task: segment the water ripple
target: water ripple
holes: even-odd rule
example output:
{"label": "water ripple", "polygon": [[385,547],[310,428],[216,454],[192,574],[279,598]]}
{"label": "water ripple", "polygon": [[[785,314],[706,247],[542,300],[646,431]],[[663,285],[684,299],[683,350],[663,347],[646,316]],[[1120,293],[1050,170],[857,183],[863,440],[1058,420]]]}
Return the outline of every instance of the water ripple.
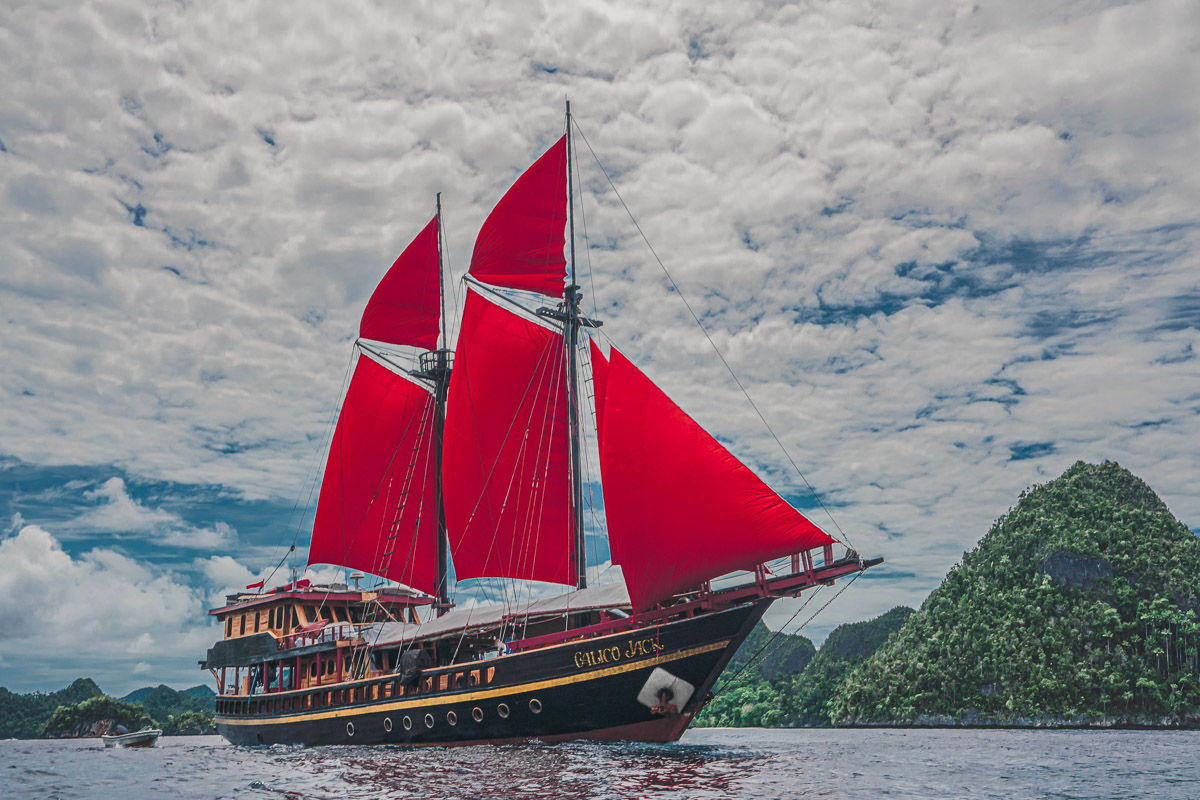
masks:
{"label": "water ripple", "polygon": [[860,800],[883,798],[971,797],[975,800],[1045,797],[1082,800],[1105,797],[1147,796],[1169,800],[1200,797],[1200,768],[1195,757],[1200,732],[969,731],[927,730],[854,731],[844,730],[696,730],[673,745],[579,744],[413,749],[389,747],[237,748],[216,737],[165,738],[155,750],[105,750],[97,740],[0,742],[0,798],[84,798],[288,798],[495,800],[515,796],[537,800],[633,800],[643,798],[706,800],[710,798]]}

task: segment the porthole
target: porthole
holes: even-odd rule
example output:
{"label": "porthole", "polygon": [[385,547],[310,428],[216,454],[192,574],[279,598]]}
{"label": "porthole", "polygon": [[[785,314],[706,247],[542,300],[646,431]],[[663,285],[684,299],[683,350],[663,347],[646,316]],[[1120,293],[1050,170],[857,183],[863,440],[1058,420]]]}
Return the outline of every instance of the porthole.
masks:
{"label": "porthole", "polygon": [[453,711],[448,711],[446,717],[447,722],[452,726],[457,725],[457,714]]}
{"label": "porthole", "polygon": [[531,711],[535,714],[540,714],[542,710],[542,703],[536,698],[534,698],[529,701],[529,707]]}
{"label": "porthole", "polygon": [[482,722],[484,715],[482,709],[476,706],[472,711],[472,715],[473,719],[477,722]]}
{"label": "porthole", "polygon": [[355,728],[353,722],[348,722],[346,725],[346,729],[347,735],[352,737],[355,732]]}
{"label": "porthole", "polygon": [[425,719],[425,723],[428,728],[433,728],[435,720],[432,714],[426,714]]}
{"label": "porthole", "polygon": [[405,730],[407,731],[411,730],[412,726],[412,722],[410,716],[404,716],[402,720],[402,724]]}
{"label": "porthole", "polygon": [[393,728],[393,724],[389,716],[384,718],[383,726],[386,732],[391,732]]}
{"label": "porthole", "polygon": [[510,711],[508,705],[504,703],[498,704],[497,711],[498,715],[502,718],[508,718]]}

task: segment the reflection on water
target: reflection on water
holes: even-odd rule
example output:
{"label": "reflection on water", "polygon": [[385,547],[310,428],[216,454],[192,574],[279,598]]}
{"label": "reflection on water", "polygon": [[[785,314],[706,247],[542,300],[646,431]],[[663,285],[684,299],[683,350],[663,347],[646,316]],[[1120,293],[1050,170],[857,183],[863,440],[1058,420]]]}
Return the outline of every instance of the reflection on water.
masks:
{"label": "reflection on water", "polygon": [[871,730],[698,730],[673,745],[607,744],[533,745],[409,750],[391,747],[235,748],[214,737],[164,738],[156,750],[105,750],[98,740],[0,742],[0,798],[290,798],[486,798],[524,797],[550,800],[662,798],[828,798],[832,800],[876,800],[880,798],[1097,798],[1106,797],[1200,798],[1200,767],[1196,755],[1200,732]]}
{"label": "reflection on water", "polygon": [[[747,748],[709,745],[572,744],[547,746],[535,743],[531,745],[407,750],[399,748],[324,748],[294,751],[287,756],[314,778],[307,790],[354,798],[401,798],[421,796],[444,798],[518,795],[535,800],[571,800],[602,797],[635,798],[650,795],[666,798],[723,798],[740,796],[739,785],[763,770],[768,757]],[[268,787],[287,795],[291,793],[286,781]]]}

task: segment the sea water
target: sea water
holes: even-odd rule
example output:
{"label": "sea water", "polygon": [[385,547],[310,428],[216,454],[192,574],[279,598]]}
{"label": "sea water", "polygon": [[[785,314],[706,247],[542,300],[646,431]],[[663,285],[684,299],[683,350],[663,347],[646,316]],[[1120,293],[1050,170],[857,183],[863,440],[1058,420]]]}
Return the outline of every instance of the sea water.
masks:
{"label": "sea water", "polygon": [[155,750],[104,749],[100,740],[0,741],[0,798],[173,798],[412,798],[417,799],[498,798],[749,798],[847,798],[1200,798],[1200,732],[1153,731],[838,730],[698,729],[671,745],[607,744],[532,745],[413,749],[387,747],[233,748],[218,737],[163,737]]}

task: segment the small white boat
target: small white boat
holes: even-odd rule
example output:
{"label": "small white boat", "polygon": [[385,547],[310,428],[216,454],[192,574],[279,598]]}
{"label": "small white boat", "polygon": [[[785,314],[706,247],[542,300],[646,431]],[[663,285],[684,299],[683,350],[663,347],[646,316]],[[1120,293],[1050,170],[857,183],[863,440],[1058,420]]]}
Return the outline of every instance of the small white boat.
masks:
{"label": "small white boat", "polygon": [[157,741],[162,734],[162,730],[146,727],[136,732],[101,736],[105,747],[154,747]]}

